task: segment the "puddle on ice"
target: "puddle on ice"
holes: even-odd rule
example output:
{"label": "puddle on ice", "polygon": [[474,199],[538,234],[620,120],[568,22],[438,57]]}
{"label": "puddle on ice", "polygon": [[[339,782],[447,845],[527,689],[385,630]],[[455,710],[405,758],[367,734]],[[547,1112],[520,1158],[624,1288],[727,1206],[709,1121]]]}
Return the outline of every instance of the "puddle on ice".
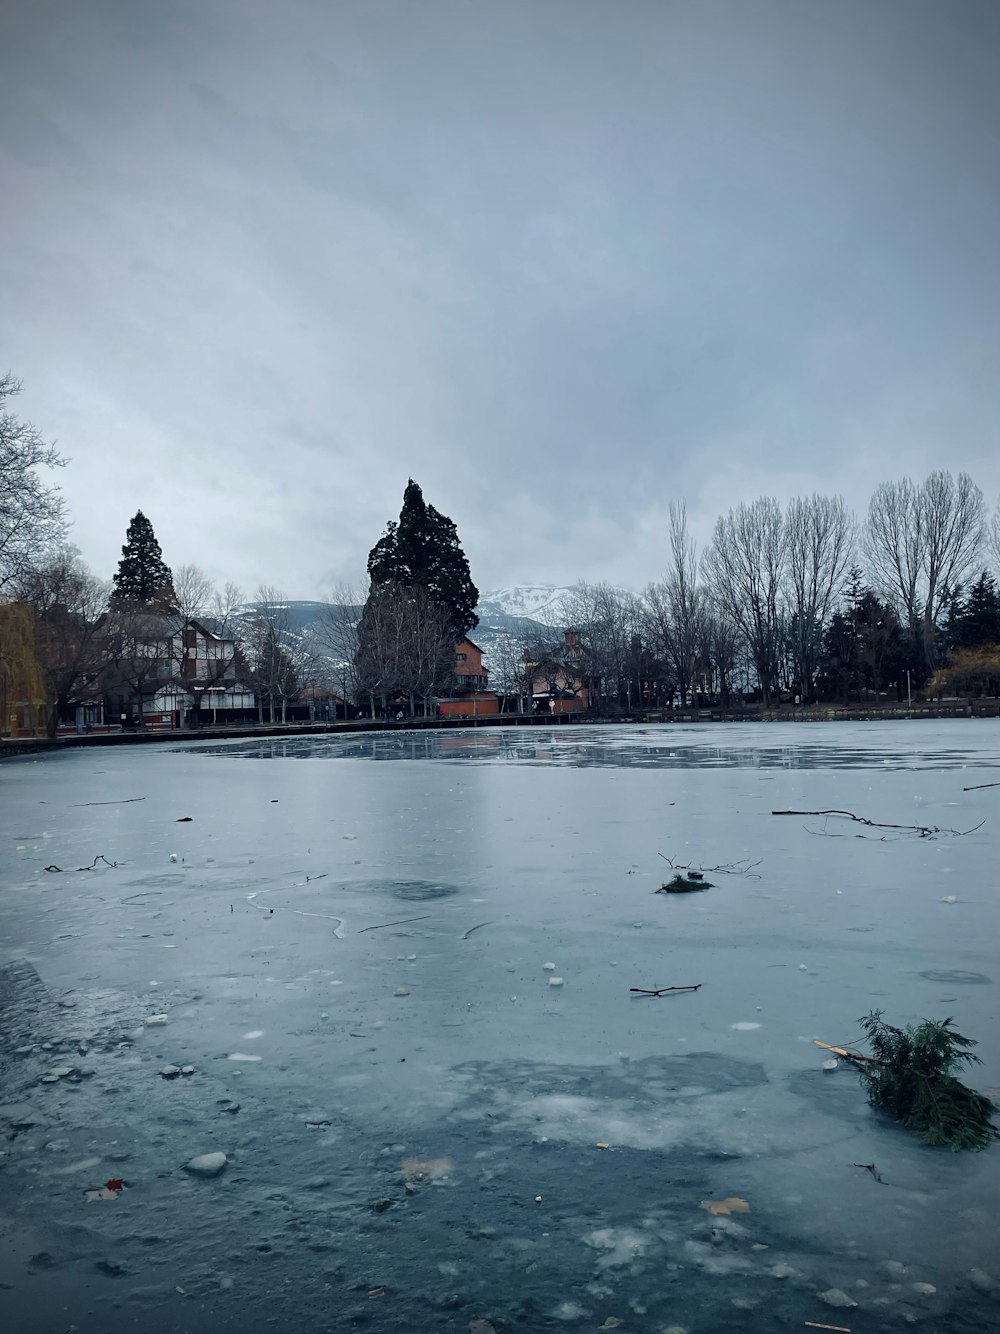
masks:
{"label": "puddle on ice", "polygon": [[[574,1328],[757,1334],[812,1322],[883,1334],[911,1325],[941,1334],[995,1329],[1000,1305],[1000,1145],[979,1156],[933,1152],[872,1113],[849,1065],[826,1071],[814,1041],[858,1045],[858,1018],[877,1007],[893,1023],[951,1014],[985,1062],[971,1077],[984,1088],[1000,1089],[1000,1041],[991,986],[999,928],[996,794],[961,790],[1000,767],[1000,734],[985,722],[907,725],[598,727],[299,738],[108,752],[98,779],[87,751],[5,762],[0,834],[31,828],[43,799],[52,818],[42,861],[0,838],[0,1273],[5,1321],[20,1334],[77,1328],[80,1334],[243,1334],[247,1329],[344,1330],[534,1334]],[[980,829],[964,838],[896,842],[825,837],[771,810],[838,808],[888,822]],[[665,858],[704,867],[754,862],[760,879],[722,874],[699,896],[655,896]],[[52,884],[43,864],[78,866],[99,849],[120,867]],[[145,794],[143,803],[76,809],[105,789]],[[83,1193],[105,1177],[129,1182],[115,1201],[89,1204]],[[196,1180],[184,1164],[224,1153],[226,1172]],[[184,866],[164,873],[165,852],[183,839]],[[628,989],[699,986],[637,1001]]]}

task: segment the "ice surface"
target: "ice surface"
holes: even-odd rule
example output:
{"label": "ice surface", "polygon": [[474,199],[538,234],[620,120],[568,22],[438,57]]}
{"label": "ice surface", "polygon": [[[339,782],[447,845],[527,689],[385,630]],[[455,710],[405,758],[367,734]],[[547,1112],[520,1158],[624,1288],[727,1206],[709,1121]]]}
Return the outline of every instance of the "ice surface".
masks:
{"label": "ice surface", "polygon": [[[823,1293],[842,1291],[862,1307],[847,1322],[874,1334],[918,1318],[930,1329],[991,1328],[1000,1313],[1000,1147],[975,1156],[932,1152],[872,1114],[849,1067],[828,1071],[813,1041],[858,1042],[857,1017],[877,1007],[893,1022],[948,1014],[980,1043],[979,1087],[1000,1088],[1000,1026],[996,1025],[998,789],[964,793],[1000,768],[1000,728],[989,720],[931,723],[510,729],[74,751],[0,764],[0,1282],[18,1334],[77,1326],[81,1334],[264,1329],[294,1329],[466,1330],[477,1317],[526,1333],[627,1317],[624,1328],[756,1331],[823,1318]],[[898,838],[821,818],[772,817],[772,809],[848,809],[878,821],[979,829],[964,837]],[[760,861],[756,879],[719,873],[702,895],[654,895],[669,870],[659,854],[696,867]],[[230,1162],[218,1179],[200,1183],[178,1167],[223,1146]],[[702,1201],[747,1200],[741,1220],[706,1217]],[[88,1204],[85,1194],[115,1177],[127,1183],[116,1199]],[[639,998],[628,988],[700,985],[700,991]],[[120,866],[47,874],[45,866],[85,867],[99,852]],[[162,1079],[162,1069],[195,1067],[189,1078]],[[875,1162],[885,1185],[853,1165]],[[567,986],[548,987],[555,960]]]}

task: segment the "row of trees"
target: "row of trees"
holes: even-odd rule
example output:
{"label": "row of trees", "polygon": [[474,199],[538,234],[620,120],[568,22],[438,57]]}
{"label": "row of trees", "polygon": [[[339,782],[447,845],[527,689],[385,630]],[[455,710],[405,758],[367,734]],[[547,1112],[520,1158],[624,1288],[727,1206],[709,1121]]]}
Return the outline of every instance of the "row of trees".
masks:
{"label": "row of trees", "polygon": [[[700,554],[690,534],[683,504],[669,508],[669,556],[663,576],[638,595],[603,584],[578,584],[562,608],[565,621],[579,631],[590,656],[591,690],[607,704],[628,708],[640,703],[689,702],[693,690],[728,703],[734,694],[756,693],[766,704],[786,693],[808,703],[818,698],[841,699],[928,684],[938,690],[959,679],[949,670],[957,653],[975,650],[978,667],[993,656],[1000,670],[1000,605],[995,578],[981,562],[1000,568],[1000,514],[988,519],[982,493],[967,475],[936,472],[919,485],[907,479],[883,484],[873,494],[865,521],[859,526],[840,497],[793,498],[784,508],[770,496],[739,505],[717,520],[709,544]],[[968,659],[959,674],[966,682],[973,676]]]}
{"label": "row of trees", "polygon": [[[982,493],[968,475],[937,471],[919,484],[905,478],[879,485],[860,524],[839,496],[796,497],[783,506],[771,496],[740,504],[718,518],[705,550],[696,549],[683,503],[669,505],[666,569],[641,594],[599,583],[577,585],[563,607],[563,622],[580,633],[588,694],[600,705],[628,708],[706,695],[724,702],[753,691],[766,703],[788,693],[804,700],[855,697],[905,685],[981,689],[1000,676],[1000,611],[993,571],[1000,570],[1000,513],[988,518]],[[0,602],[29,610],[0,617],[0,686],[35,678],[22,661],[29,638],[53,719],[98,678],[117,683],[122,696],[140,701],[181,664],[169,661],[186,643],[175,631],[200,619],[231,647],[188,684],[199,713],[201,697],[221,682],[239,679],[256,692],[260,715],[281,716],[304,686],[325,687],[369,707],[406,698],[411,712],[454,686],[454,643],[475,628],[478,595],[453,521],[425,501],[419,485],[409,480],[398,521],[390,522],[368,556],[369,586],[357,595],[341,593],[308,641],[290,631],[284,600],[273,589],[260,588],[249,607],[233,584],[216,591],[194,565],[169,570],[150,523],[141,512],[133,518],[112,584],[96,580],[66,543],[67,519],[62,497],[44,474],[65,462],[55,449],[10,409],[21,385],[8,374],[0,379]],[[513,632],[495,641],[490,662],[495,686],[508,694],[521,689],[525,659],[553,658],[553,646]]]}
{"label": "row of trees", "polygon": [[[102,696],[116,717],[119,709],[142,725],[144,703],[166,682],[180,682],[192,701],[192,721],[197,723],[211,694],[239,685],[255,694],[259,720],[285,718],[288,705],[323,675],[317,655],[290,632],[286,602],[275,588],[260,587],[249,606],[239,587],[230,583],[217,589],[195,564],[183,565],[174,575],[164,561],[150,521],[140,511],[131,521],[118,569],[109,584],[91,574],[74,548],[64,545],[36,554],[7,579],[7,591],[31,628],[31,635],[0,635],[0,664],[5,663],[12,682],[16,658],[21,679],[29,660],[34,664],[36,687],[45,703],[47,729],[53,732],[59,720],[71,717],[76,703]],[[213,633],[216,656],[200,662],[197,674],[186,673],[191,641],[184,631],[198,623]]]}

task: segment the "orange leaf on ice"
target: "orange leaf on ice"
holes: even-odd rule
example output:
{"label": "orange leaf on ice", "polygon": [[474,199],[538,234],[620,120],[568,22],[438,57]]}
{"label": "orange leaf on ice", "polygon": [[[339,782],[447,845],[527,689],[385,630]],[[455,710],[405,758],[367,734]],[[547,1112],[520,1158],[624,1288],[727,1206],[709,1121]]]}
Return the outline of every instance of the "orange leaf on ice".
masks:
{"label": "orange leaf on ice", "polygon": [[750,1207],[747,1201],[738,1197],[729,1197],[722,1200],[716,1201],[708,1200],[702,1201],[700,1207],[714,1216],[728,1215],[734,1213],[745,1213],[750,1212]]}

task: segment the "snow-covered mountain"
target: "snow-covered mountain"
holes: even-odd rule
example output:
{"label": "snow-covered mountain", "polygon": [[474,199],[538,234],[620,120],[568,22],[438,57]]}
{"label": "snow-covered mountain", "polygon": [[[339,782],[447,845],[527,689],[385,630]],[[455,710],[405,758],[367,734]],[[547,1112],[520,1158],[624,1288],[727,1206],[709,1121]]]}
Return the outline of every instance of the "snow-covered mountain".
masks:
{"label": "snow-covered mountain", "polygon": [[483,622],[506,618],[517,620],[525,619],[554,627],[561,627],[563,620],[561,609],[562,603],[571,592],[570,588],[548,585],[513,585],[488,592],[481,595],[477,611]]}

